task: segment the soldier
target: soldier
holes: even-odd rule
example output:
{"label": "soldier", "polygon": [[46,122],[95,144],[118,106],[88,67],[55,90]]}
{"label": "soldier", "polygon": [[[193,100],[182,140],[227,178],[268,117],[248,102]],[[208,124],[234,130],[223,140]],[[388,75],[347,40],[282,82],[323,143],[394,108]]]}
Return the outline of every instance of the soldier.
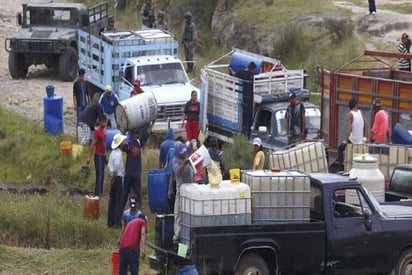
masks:
{"label": "soldier", "polygon": [[193,72],[194,62],[193,64],[194,51],[193,53],[195,43],[196,41],[196,27],[194,23],[192,21],[192,15],[189,11],[184,14],[185,24],[184,29],[182,37],[182,43],[184,47],[185,53],[185,58],[188,63],[187,68],[187,73],[189,73]]}
{"label": "soldier", "polygon": [[168,31],[168,27],[166,22],[165,19],[165,13],[163,11],[159,11],[159,13],[157,15],[157,23],[156,27],[159,29],[166,31]]}
{"label": "soldier", "polygon": [[111,16],[108,18],[108,22],[107,25],[104,29],[103,32],[114,32],[116,31],[115,24],[115,20],[113,16]]}
{"label": "soldier", "polygon": [[155,13],[154,8],[152,4],[152,0],[145,0],[145,2],[142,7],[141,11],[142,23],[142,29],[153,28],[155,23]]}

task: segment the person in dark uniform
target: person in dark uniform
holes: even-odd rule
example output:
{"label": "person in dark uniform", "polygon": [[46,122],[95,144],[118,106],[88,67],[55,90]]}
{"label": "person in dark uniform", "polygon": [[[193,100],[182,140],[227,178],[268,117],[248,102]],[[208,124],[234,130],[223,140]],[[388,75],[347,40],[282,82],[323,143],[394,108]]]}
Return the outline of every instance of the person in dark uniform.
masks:
{"label": "person in dark uniform", "polygon": [[197,34],[196,33],[196,27],[195,25],[192,21],[192,15],[190,12],[186,12],[184,15],[185,24],[183,33],[182,37],[182,41],[181,41],[184,47],[185,56],[185,60],[188,62],[187,67],[187,73],[191,73],[193,72],[194,64],[193,62],[194,58],[194,48]]}
{"label": "person in dark uniform", "polygon": [[253,99],[254,95],[253,90],[254,72],[256,68],[256,65],[252,60],[246,69],[242,69],[236,72],[234,72],[230,67],[230,74],[239,78],[242,80],[242,106],[243,110],[242,115],[242,134],[249,138],[250,136],[251,127],[253,119],[253,103],[254,103]]}

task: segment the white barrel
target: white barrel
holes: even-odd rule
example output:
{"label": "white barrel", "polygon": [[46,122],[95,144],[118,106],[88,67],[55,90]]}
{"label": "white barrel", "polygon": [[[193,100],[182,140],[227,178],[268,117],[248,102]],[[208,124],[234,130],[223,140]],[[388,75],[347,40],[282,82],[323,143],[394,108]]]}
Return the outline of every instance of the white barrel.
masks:
{"label": "white barrel", "polygon": [[376,158],[371,156],[368,154],[363,154],[355,157],[354,156],[352,169],[349,172],[350,177],[357,178],[360,183],[379,201],[383,202],[385,198],[385,178],[383,174],[379,169],[379,164]]}
{"label": "white barrel", "polygon": [[119,129],[123,129],[127,131],[139,128],[156,119],[157,115],[157,103],[155,97],[152,92],[145,92],[140,94],[139,94],[121,101],[116,107],[116,118],[117,124]]}

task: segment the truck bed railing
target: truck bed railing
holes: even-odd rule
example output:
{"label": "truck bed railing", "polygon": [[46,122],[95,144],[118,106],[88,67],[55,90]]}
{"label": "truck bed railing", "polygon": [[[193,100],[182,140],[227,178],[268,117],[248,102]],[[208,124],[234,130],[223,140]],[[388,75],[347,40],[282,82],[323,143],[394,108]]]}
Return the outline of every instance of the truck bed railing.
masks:
{"label": "truck bed railing", "polygon": [[108,2],[104,2],[89,8],[89,20],[90,24],[94,23],[104,18],[107,18],[108,16]]}

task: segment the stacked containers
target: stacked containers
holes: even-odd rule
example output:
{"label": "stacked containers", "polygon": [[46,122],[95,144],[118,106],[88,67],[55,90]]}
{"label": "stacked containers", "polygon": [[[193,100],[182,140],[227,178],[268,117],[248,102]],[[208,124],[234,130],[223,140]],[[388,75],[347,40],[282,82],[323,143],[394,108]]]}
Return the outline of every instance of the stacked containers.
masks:
{"label": "stacked containers", "polygon": [[183,184],[180,188],[180,208],[181,222],[180,237],[181,243],[188,245],[190,242],[190,227],[227,225],[245,225],[251,223],[251,195],[249,186],[243,183],[239,183],[235,185],[231,184],[230,181],[223,181],[216,189],[208,185],[201,185],[193,183],[189,184]]}
{"label": "stacked containers", "polygon": [[252,193],[252,223],[257,224],[265,224],[287,222],[308,222],[310,219],[310,195],[311,193],[309,176],[303,172],[295,171],[283,171],[274,173],[266,170],[256,170],[254,171],[242,171],[242,181],[249,185]]}
{"label": "stacked containers", "polygon": [[287,150],[283,150],[274,152],[270,155],[269,160],[269,164],[270,168],[291,169],[295,169],[306,172],[328,172],[327,158],[325,148],[322,142],[309,142],[307,143],[303,143],[296,146]]}

